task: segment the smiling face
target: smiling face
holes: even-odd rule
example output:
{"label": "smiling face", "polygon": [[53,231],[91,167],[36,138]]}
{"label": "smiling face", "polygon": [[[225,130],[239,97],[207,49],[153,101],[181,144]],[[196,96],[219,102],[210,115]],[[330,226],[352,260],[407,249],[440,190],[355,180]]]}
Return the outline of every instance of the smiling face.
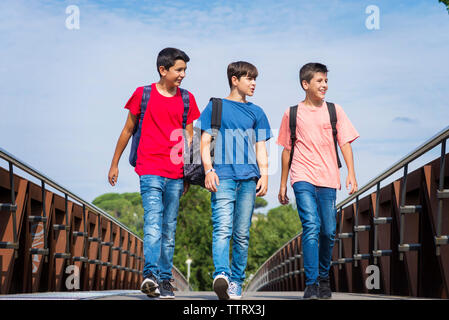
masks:
{"label": "smiling face", "polygon": [[171,66],[168,70],[163,66],[159,66],[159,70],[161,77],[165,80],[167,84],[179,87],[180,86],[182,81],[186,74],[185,73],[187,66],[186,62],[180,59],[179,59],[177,60],[176,60],[173,66]]}
{"label": "smiling face", "polygon": [[327,73],[320,72],[316,72],[313,76],[309,83],[305,80],[302,81],[302,85],[308,97],[313,100],[324,100],[326,92],[327,92],[328,88],[328,82]]}
{"label": "smiling face", "polygon": [[235,75],[232,78],[232,84],[238,91],[238,92],[247,96],[253,96],[255,90],[256,84],[256,78],[249,76],[242,76],[238,79]]}

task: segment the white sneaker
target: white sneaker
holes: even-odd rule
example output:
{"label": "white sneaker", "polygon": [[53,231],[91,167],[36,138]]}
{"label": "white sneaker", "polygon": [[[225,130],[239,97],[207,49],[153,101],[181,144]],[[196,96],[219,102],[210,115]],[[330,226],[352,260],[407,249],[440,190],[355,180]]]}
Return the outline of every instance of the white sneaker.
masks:
{"label": "white sneaker", "polygon": [[220,300],[229,300],[230,298],[228,292],[229,282],[228,278],[224,272],[215,277],[213,283],[213,289],[214,291],[217,295]]}
{"label": "white sneaker", "polygon": [[230,283],[228,292],[231,300],[237,300],[241,299],[242,295],[242,289],[241,285],[235,282],[231,281]]}

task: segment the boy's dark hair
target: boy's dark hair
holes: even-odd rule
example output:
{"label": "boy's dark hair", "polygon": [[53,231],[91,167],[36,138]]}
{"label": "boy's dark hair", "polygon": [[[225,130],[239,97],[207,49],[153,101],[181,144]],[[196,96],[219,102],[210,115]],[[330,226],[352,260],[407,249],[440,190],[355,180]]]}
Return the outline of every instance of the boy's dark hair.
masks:
{"label": "boy's dark hair", "polygon": [[304,80],[306,80],[309,84],[315,73],[321,72],[322,73],[327,73],[328,71],[326,65],[319,63],[308,63],[301,67],[299,74],[300,82],[302,88],[304,89],[302,82]]}
{"label": "boy's dark hair", "polygon": [[258,71],[256,67],[252,64],[244,61],[239,61],[228,64],[227,73],[229,85],[232,90],[232,77],[235,76],[239,79],[243,76],[247,76],[255,79],[258,75]]}
{"label": "boy's dark hair", "polygon": [[179,49],[175,48],[165,48],[159,52],[157,59],[157,70],[160,76],[161,76],[159,69],[160,66],[163,66],[167,70],[174,65],[176,60],[182,60],[187,63],[190,59],[187,55],[186,53]]}

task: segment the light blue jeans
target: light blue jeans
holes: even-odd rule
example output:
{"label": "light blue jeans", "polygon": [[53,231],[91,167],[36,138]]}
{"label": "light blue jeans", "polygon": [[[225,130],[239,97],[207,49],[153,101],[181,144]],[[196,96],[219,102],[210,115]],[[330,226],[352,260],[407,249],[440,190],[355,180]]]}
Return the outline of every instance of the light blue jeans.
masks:
{"label": "light blue jeans", "polygon": [[142,200],[144,211],[144,233],[143,246],[145,261],[143,272],[144,278],[151,273],[159,280],[168,280],[172,278],[173,257],[175,245],[175,236],[180,198],[183,192],[183,179],[172,179],[154,175],[144,175],[140,177],[140,185]]}
{"label": "light blue jeans", "polygon": [[300,181],[293,184],[299,216],[303,227],[302,236],[302,248],[304,259],[304,265],[306,281],[306,285],[314,284],[318,281],[318,276],[323,279],[328,278],[335,237],[336,227],[336,189],[323,187],[318,187],[304,181]]}
{"label": "light blue jeans", "polygon": [[[246,180],[234,180],[230,179],[220,180],[220,184],[217,188],[217,192],[211,194],[212,220],[213,227],[212,244],[212,248],[213,260],[215,268],[214,277],[223,272],[233,281],[237,283],[242,284],[245,278],[245,270],[247,263],[250,229],[256,194],[256,186],[257,182],[255,178]],[[233,241],[232,248],[232,262],[230,268],[229,258],[230,242],[231,236]]]}

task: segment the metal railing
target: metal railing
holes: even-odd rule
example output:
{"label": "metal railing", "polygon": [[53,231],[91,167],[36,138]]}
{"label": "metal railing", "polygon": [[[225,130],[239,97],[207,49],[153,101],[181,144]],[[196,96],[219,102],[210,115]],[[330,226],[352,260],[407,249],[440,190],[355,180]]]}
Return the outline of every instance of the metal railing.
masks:
{"label": "metal railing", "polygon": [[[405,243],[405,216],[426,211],[430,221],[434,222],[434,230],[433,239],[436,258],[442,259],[440,263],[445,269],[449,263],[449,256],[446,251],[444,257],[440,257],[441,246],[449,244],[449,236],[442,234],[443,226],[447,229],[443,222],[443,201],[449,199],[449,189],[445,189],[446,155],[446,141],[449,136],[449,126],[448,126],[370,181],[355,193],[336,205],[340,218],[336,239],[337,251],[338,259],[332,261],[332,266],[337,266],[340,271],[347,263],[353,263],[353,267],[357,268],[362,261],[371,259],[375,264],[384,257],[392,256],[393,252],[397,252],[402,265],[396,268],[403,268],[404,254],[414,251],[421,251],[422,247],[421,243]],[[289,241],[269,258],[257,271],[245,290],[250,291],[266,290],[276,288],[298,288],[299,279],[291,280],[294,277],[304,277],[304,270],[300,268],[302,257],[300,246],[301,242],[301,233]],[[409,164],[440,144],[441,146],[441,154],[440,158],[432,162],[432,167],[435,172],[439,170],[438,184],[434,193],[430,195],[426,208],[421,204],[406,204],[406,195],[410,186],[407,184]],[[402,179],[396,182],[398,193],[396,197],[398,201],[397,216],[379,216],[381,192],[381,183],[402,169],[403,173]],[[390,250],[379,250],[378,243],[380,239],[378,232],[382,225],[391,225],[394,222],[399,228],[399,239],[397,247]],[[359,224],[361,195],[376,186],[376,191],[370,196],[363,199],[368,212],[373,208],[372,216],[363,218],[371,223]],[[359,253],[360,237],[367,239],[366,232],[372,232],[371,253]],[[348,239],[348,247],[354,253],[349,257],[343,257],[342,242]],[[297,264],[287,249],[292,250],[292,243],[297,243],[298,247],[295,256],[299,260]],[[343,232],[344,219],[351,219],[353,225],[350,231]],[[433,210],[428,202],[438,202],[437,209]],[[426,180],[431,182],[433,176],[427,173]],[[286,279],[290,279],[288,284],[278,286],[282,283],[286,283]],[[414,184],[422,184],[422,178]],[[394,213],[395,208],[388,209]],[[443,277],[449,270],[445,270]],[[364,248],[371,247],[365,244]],[[421,190],[419,185],[416,190]],[[394,229],[390,233],[395,234]],[[348,213],[344,215],[345,209]]]}
{"label": "metal railing", "polygon": [[[2,218],[6,223],[0,229],[0,240],[8,238],[13,241],[0,241],[0,249],[9,249],[14,251],[11,259],[4,259],[10,263],[3,263],[1,280],[2,288],[2,293],[9,293],[11,285],[12,273],[17,272],[18,265],[13,262],[19,258],[19,248],[22,253],[44,256],[44,260],[47,264],[50,253],[48,239],[49,239],[48,230],[66,231],[65,253],[54,253],[51,258],[76,261],[80,263],[90,264],[126,272],[130,274],[138,274],[142,281],[143,253],[143,243],[142,239],[121,222],[103,210],[83,199],[58,183],[6,151],[0,147],[0,158],[8,162],[9,168],[9,175],[10,203],[0,203],[0,214],[4,215],[4,211],[10,211],[9,219]],[[31,215],[31,207],[27,213],[17,214],[18,206],[16,202],[16,188],[14,184],[14,180],[27,180],[14,174],[14,167],[18,168],[41,182],[42,215]],[[51,217],[45,215],[51,209],[46,207],[46,186],[50,186],[64,195],[65,205],[65,224],[52,224],[52,228],[47,227]],[[21,241],[25,238],[29,245],[31,235],[20,236],[19,231],[26,230],[31,234],[31,229],[26,225],[30,223],[43,223],[43,248],[30,247],[28,252],[24,251]],[[83,230],[74,231],[74,227],[68,218],[68,208],[69,198],[82,207]],[[191,289],[186,279],[177,268],[173,266],[173,274],[175,281],[175,286],[182,291]],[[70,253],[70,243],[76,242],[69,240],[78,237],[84,238],[81,257]],[[110,247],[109,259],[112,259],[112,251],[118,251],[118,263],[114,264],[109,261],[102,261],[102,247]],[[98,216],[95,223],[95,235],[88,236],[88,219],[85,215],[90,212]],[[102,239],[102,218],[109,222],[108,229],[110,240]],[[98,243],[96,258],[89,259],[89,243]],[[129,288],[123,281],[132,280],[133,286],[138,283],[135,277],[122,276],[122,287]],[[133,265],[138,267],[125,267],[122,258],[123,254],[128,259],[133,257]],[[119,228],[119,234],[117,242],[113,244],[113,228]],[[23,196],[21,208],[23,212],[26,203]],[[1,254],[10,254],[9,250],[1,251]],[[21,221],[26,221],[22,224],[16,220],[21,215]],[[31,198],[31,193],[25,196]],[[51,206],[55,206],[54,199]],[[12,225],[8,227],[11,220]],[[21,262],[27,260],[22,258]],[[131,245],[131,238],[134,241]]]}

